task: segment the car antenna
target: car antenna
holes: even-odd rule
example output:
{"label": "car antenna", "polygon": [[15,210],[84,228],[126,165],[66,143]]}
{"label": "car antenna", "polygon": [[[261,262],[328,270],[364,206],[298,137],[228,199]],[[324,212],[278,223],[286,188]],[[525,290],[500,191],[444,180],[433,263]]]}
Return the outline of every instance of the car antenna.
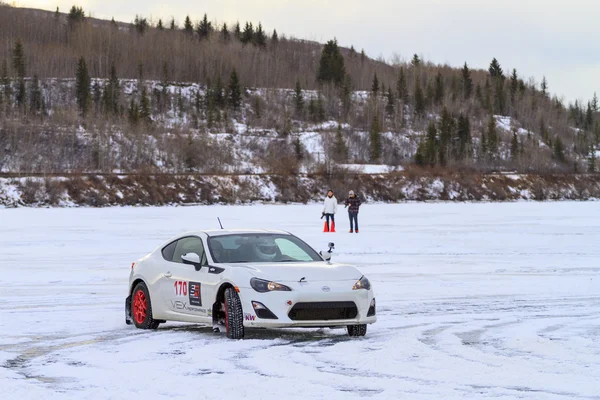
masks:
{"label": "car antenna", "polygon": [[217,217],[219,224],[221,229],[224,229],[220,219],[220,217]]}

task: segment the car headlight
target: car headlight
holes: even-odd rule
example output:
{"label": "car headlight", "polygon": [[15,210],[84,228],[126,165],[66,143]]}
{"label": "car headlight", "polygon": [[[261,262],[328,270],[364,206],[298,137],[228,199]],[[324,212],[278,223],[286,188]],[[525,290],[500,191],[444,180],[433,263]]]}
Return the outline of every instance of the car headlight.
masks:
{"label": "car headlight", "polygon": [[291,289],[287,286],[274,282],[256,278],[251,278],[250,283],[251,287],[258,292],[263,293],[273,291],[291,291]]}
{"label": "car headlight", "polygon": [[368,279],[364,276],[354,284],[353,289],[354,290],[358,290],[362,289],[369,290],[371,287],[371,285]]}

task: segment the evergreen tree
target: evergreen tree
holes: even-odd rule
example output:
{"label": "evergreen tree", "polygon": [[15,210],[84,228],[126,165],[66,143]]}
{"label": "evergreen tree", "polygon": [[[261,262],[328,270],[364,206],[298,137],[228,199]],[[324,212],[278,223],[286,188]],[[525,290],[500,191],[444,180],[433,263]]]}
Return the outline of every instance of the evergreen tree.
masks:
{"label": "evergreen tree", "polygon": [[184,26],[183,30],[188,36],[192,36],[194,31],[193,25],[189,15],[187,15],[184,22]]}
{"label": "evergreen tree", "polygon": [[415,110],[414,111],[417,116],[421,116],[424,115],[425,111],[425,99],[421,86],[419,77],[417,76],[415,83],[414,106]]}
{"label": "evergreen tree", "polygon": [[458,160],[466,160],[470,155],[472,144],[470,125],[469,118],[463,114],[460,114],[458,119],[457,132],[458,146],[455,157]]}
{"label": "evergreen tree", "polygon": [[150,125],[152,122],[150,101],[148,97],[145,85],[142,89],[141,93],[139,109],[139,116],[140,120],[148,125]]}
{"label": "evergreen tree", "polygon": [[352,81],[350,75],[346,74],[341,90],[341,99],[342,105],[343,117],[346,118],[351,108],[352,104]]}
{"label": "evergreen tree", "polygon": [[112,63],[110,71],[109,79],[105,87],[103,95],[103,104],[105,112],[114,116],[118,116],[120,109],[120,87],[115,66]]}
{"label": "evergreen tree", "polygon": [[413,67],[419,67],[421,65],[421,61],[418,55],[415,53],[412,59],[411,63]]}
{"label": "evergreen tree", "polygon": [[261,47],[265,47],[266,45],[266,36],[261,23],[259,21],[259,24],[255,32],[254,37],[253,43],[258,46]]}
{"label": "evergreen tree", "polygon": [[438,72],[435,79],[434,103],[438,106],[442,104],[444,97],[444,81],[441,72]]}
{"label": "evergreen tree", "polygon": [[516,69],[513,69],[510,80],[510,92],[511,102],[513,103],[515,102],[515,98],[518,88],[519,83],[518,82],[518,78]]}
{"label": "evergreen tree", "polygon": [[241,39],[240,39],[243,44],[248,44],[253,42],[254,36],[254,28],[251,22],[246,22],[245,27],[241,35]]}
{"label": "evergreen tree", "polygon": [[203,18],[200,22],[197,27],[197,33],[200,39],[201,40],[208,39],[210,34],[212,30],[212,23],[208,21],[206,12]]}
{"label": "evergreen tree", "polygon": [[140,118],[139,107],[138,105],[132,97],[128,111],[128,118],[131,125],[136,126],[138,123]]}
{"label": "evergreen tree", "polygon": [[594,95],[591,103],[592,109],[593,112],[595,113],[599,111],[599,103],[598,98],[596,92],[594,92]]}
{"label": "evergreen tree", "polygon": [[216,83],[212,93],[213,96],[215,101],[215,105],[218,109],[222,108],[229,99],[228,93],[224,93],[224,89],[222,80],[220,75],[218,75]]}
{"label": "evergreen tree", "polygon": [[342,131],[342,127],[340,123],[338,125],[334,147],[334,160],[339,163],[343,163],[347,161],[348,155],[348,150],[343,138]]}
{"label": "evergreen tree", "polygon": [[541,87],[542,95],[545,97],[549,96],[548,95],[548,83],[546,77],[544,76],[541,83]]}
{"label": "evergreen tree", "polygon": [[114,21],[114,17],[112,17],[110,24],[111,29],[116,30],[118,30],[118,26],[115,20]]}
{"label": "evergreen tree", "polygon": [[79,110],[81,115],[85,117],[90,109],[91,101],[91,79],[88,70],[87,64],[84,58],[82,56],[79,60],[76,72],[76,97]]}
{"label": "evergreen tree", "polygon": [[317,76],[318,83],[333,83],[338,86],[342,84],[346,74],[344,63],[344,59],[340,52],[336,39],[327,42],[322,51]]}
{"label": "evergreen tree", "polygon": [[473,83],[470,70],[466,62],[465,62],[464,66],[461,72],[462,76],[463,99],[467,100],[471,97],[473,89]]}
{"label": "evergreen tree", "polygon": [[101,105],[102,97],[102,93],[100,85],[97,79],[92,85],[92,101],[94,106],[94,110],[96,114],[99,112]]}
{"label": "evergreen tree", "polygon": [[272,44],[277,44],[279,40],[279,38],[276,30],[274,28],[271,38]]}
{"label": "evergreen tree", "polygon": [[377,113],[375,114],[372,121],[370,132],[370,158],[372,162],[379,162],[381,157],[382,148],[381,137],[381,130]]}
{"label": "evergreen tree", "polygon": [[395,101],[393,93],[391,88],[388,89],[387,97],[386,112],[389,116],[393,116],[395,107],[394,108]]}
{"label": "evergreen tree", "polygon": [[157,29],[161,31],[165,30],[164,29],[164,26],[162,20],[163,19],[159,19],[157,25]]}
{"label": "evergreen tree", "polygon": [[234,28],[234,36],[237,40],[241,40],[242,35],[240,26],[239,22],[237,22]]}
{"label": "evergreen tree", "polygon": [[432,120],[428,126],[426,139],[425,144],[425,150],[424,155],[425,163],[432,167],[436,165],[439,151],[438,150],[438,146],[437,129],[434,122]]}
{"label": "evergreen tree", "polygon": [[220,36],[223,41],[229,41],[230,39],[230,33],[229,31],[226,23],[225,22],[222,26],[220,33]]}
{"label": "evergreen tree", "polygon": [[557,136],[555,140],[554,141],[553,152],[553,156],[558,162],[563,163],[566,161],[564,151],[564,147],[561,139]]}
{"label": "evergreen tree", "polygon": [[438,161],[441,166],[445,166],[450,159],[451,151],[451,145],[454,134],[455,125],[454,118],[450,114],[447,108],[445,106],[440,119],[439,126],[439,148]]}
{"label": "evergreen tree", "polygon": [[59,20],[60,18],[60,14],[59,7],[57,7],[55,12],[54,15],[55,20]]}
{"label": "evergreen tree", "polygon": [[423,168],[426,164],[425,155],[425,141],[422,141],[418,144],[417,149],[415,155],[415,164]]}
{"label": "evergreen tree", "polygon": [[497,79],[495,87],[495,95],[494,97],[495,101],[494,106],[494,111],[503,116],[505,112],[505,100],[504,87],[504,83],[503,79]]}
{"label": "evergreen tree", "polygon": [[404,69],[404,67],[401,67],[400,69],[396,87],[398,99],[404,102],[404,104],[407,104],[409,99],[409,94],[407,88],[407,83],[405,74]]}
{"label": "evergreen tree", "polygon": [[503,71],[497,59],[495,58],[494,57],[490,65],[489,70],[490,76],[495,79],[504,79],[504,76]]}
{"label": "evergreen tree", "polygon": [[237,73],[234,68],[231,74],[230,79],[228,90],[228,99],[230,107],[235,111],[239,110],[241,106],[241,92],[240,85]]}
{"label": "evergreen tree", "polygon": [[174,31],[175,30],[177,29],[177,26],[175,21],[173,17],[170,22],[170,30]]}
{"label": "evergreen tree", "polygon": [[299,79],[298,81],[297,79],[293,97],[296,113],[298,116],[302,115],[304,104],[304,98],[300,84],[300,83]]}
{"label": "evergreen tree", "polygon": [[373,77],[371,90],[374,97],[377,97],[379,90],[379,83],[376,72]]}
{"label": "evergreen tree", "polygon": [[33,113],[37,113],[41,111],[42,107],[42,94],[37,73],[33,78],[30,93],[30,109]]}
{"label": "evergreen tree", "polygon": [[519,142],[516,131],[514,131],[512,136],[511,145],[510,155],[512,160],[514,161],[518,159],[519,153]]}
{"label": "evergreen tree", "polygon": [[595,173],[596,171],[596,153],[595,146],[592,144],[590,147],[588,162],[588,172],[591,173]]}
{"label": "evergreen tree", "polygon": [[147,19],[136,15],[134,22],[134,28],[141,36],[145,33],[149,26]]}
{"label": "evergreen tree", "polygon": [[85,20],[85,14],[82,8],[76,6],[72,6],[68,15],[67,16],[67,20],[69,28],[70,29],[72,30]]}
{"label": "evergreen tree", "polygon": [[481,162],[485,161],[489,159],[489,148],[487,135],[485,130],[484,129],[481,133],[480,146],[478,156],[479,161]]}

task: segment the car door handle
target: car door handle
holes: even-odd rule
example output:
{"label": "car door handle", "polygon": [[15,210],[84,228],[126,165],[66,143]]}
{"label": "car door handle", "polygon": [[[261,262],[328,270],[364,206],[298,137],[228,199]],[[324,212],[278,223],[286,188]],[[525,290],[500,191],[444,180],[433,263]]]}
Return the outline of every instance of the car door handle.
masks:
{"label": "car door handle", "polygon": [[166,272],[165,274],[164,272],[164,277],[169,278],[172,276],[171,272]]}

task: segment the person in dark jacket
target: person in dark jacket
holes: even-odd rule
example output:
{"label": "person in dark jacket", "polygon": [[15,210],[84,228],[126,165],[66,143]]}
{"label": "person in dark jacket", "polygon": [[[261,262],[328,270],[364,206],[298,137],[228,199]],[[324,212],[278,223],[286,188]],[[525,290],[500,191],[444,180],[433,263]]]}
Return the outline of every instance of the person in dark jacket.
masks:
{"label": "person in dark jacket", "polygon": [[354,232],[359,233],[358,218],[359,208],[361,204],[361,200],[355,195],[354,191],[350,191],[348,197],[345,202],[345,207],[348,207],[348,211],[350,223],[350,233]]}

